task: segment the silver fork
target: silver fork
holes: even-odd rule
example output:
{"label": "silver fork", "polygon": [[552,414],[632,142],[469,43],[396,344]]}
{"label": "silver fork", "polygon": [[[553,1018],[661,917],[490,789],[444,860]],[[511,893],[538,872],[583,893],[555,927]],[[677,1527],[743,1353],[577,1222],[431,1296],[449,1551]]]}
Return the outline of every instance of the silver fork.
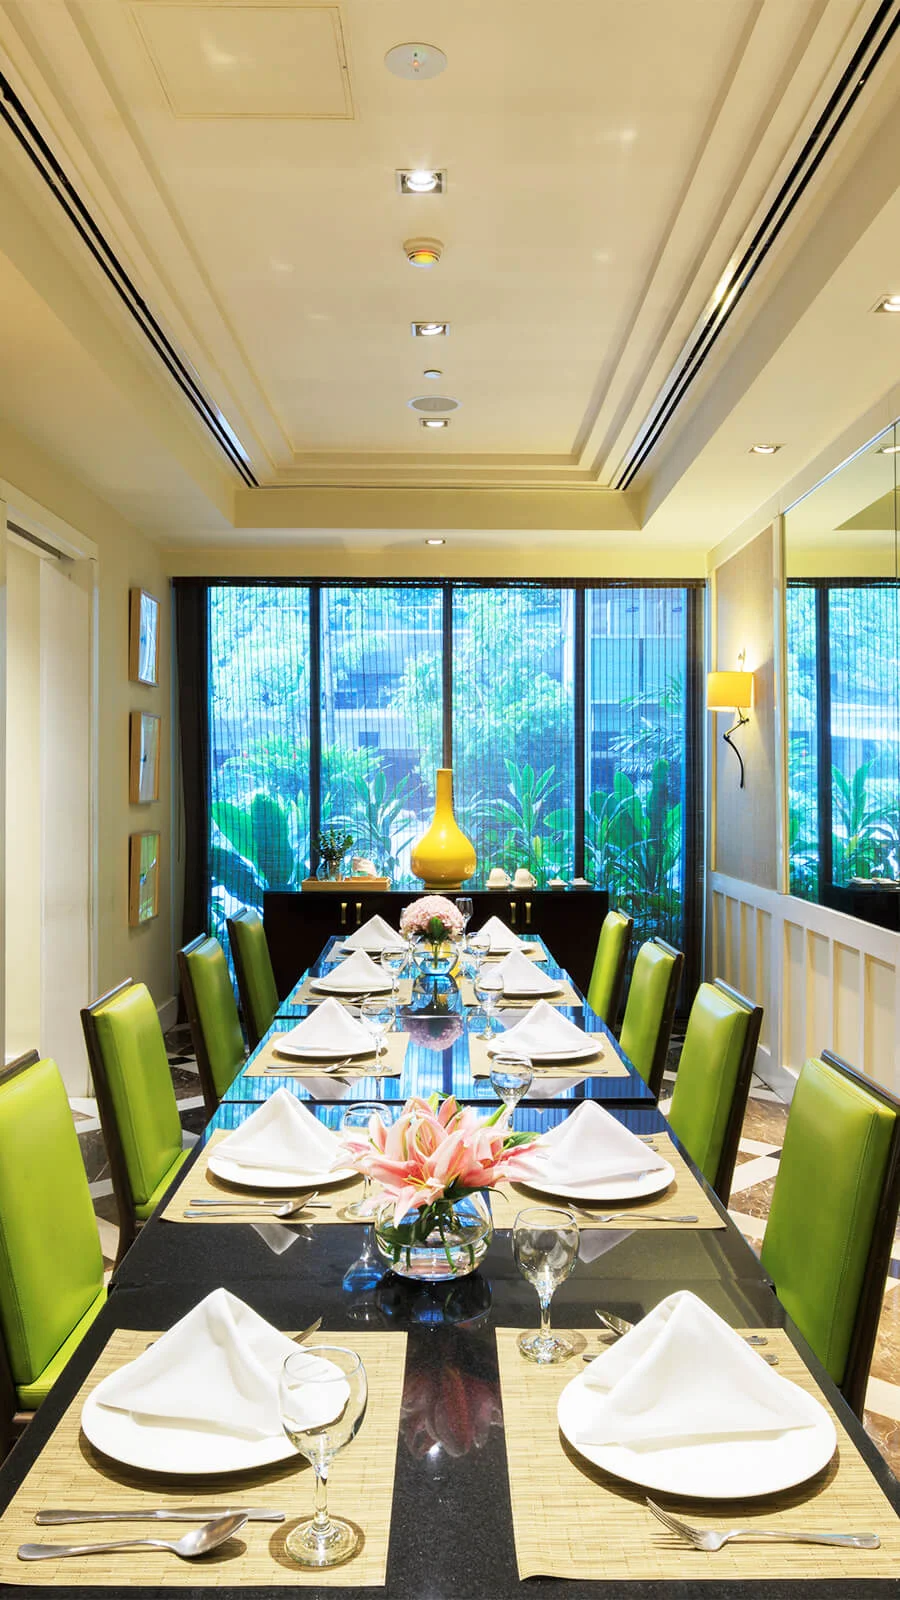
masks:
{"label": "silver fork", "polygon": [[671,1532],[687,1541],[696,1549],[711,1552],[719,1551],[727,1542],[742,1541],[767,1541],[834,1545],[853,1548],[874,1549],[880,1546],[879,1536],[874,1533],[821,1533],[808,1531],[754,1528],[734,1529],[723,1532],[694,1527],[669,1513],[647,1497],[645,1503],[657,1519]]}

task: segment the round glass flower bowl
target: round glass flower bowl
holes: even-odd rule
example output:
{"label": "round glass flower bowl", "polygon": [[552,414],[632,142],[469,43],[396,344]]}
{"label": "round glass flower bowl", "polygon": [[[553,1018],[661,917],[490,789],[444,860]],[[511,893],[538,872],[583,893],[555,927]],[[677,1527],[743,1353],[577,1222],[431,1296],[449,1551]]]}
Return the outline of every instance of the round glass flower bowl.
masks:
{"label": "round glass flower bowl", "polygon": [[487,1252],[493,1233],[493,1225],[488,1204],[482,1191],[475,1191],[454,1200],[443,1198],[426,1207],[409,1211],[395,1224],[393,1201],[385,1203],[377,1213],[374,1226],[376,1244],[380,1255],[390,1269],[401,1276],[435,1282],[464,1276],[474,1271]]}

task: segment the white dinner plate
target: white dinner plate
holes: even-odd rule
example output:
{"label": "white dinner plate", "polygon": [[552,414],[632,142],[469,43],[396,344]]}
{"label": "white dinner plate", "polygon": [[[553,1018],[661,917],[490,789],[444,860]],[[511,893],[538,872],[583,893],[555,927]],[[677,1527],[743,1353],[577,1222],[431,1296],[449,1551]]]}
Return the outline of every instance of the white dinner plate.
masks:
{"label": "white dinner plate", "polygon": [[313,1172],[288,1172],[274,1168],[252,1167],[244,1166],[229,1158],[221,1156],[213,1150],[207,1158],[208,1169],[216,1176],[228,1183],[251,1189],[319,1189],[335,1185],[357,1176],[355,1169],[348,1168]]}
{"label": "white dinner plate", "polygon": [[662,1168],[647,1173],[641,1178],[604,1179],[591,1186],[567,1186],[563,1178],[555,1179],[546,1175],[526,1181],[528,1187],[556,1197],[591,1204],[646,1198],[659,1194],[669,1187],[675,1176],[674,1168],[667,1161]]}
{"label": "white dinner plate", "polygon": [[498,1003],[502,1006],[504,1000],[533,999],[545,999],[549,1002],[558,997],[563,991],[563,983],[556,983],[550,988],[524,988],[520,987],[510,988],[504,987]]}
{"label": "white dinner plate", "polygon": [[296,1453],[286,1436],[251,1439],[187,1425],[180,1427],[159,1422],[141,1421],[126,1412],[105,1407],[101,1404],[105,1386],[116,1373],[99,1383],[85,1401],[81,1418],[82,1429],[92,1445],[116,1461],[141,1470],[185,1476],[220,1474],[251,1470],[294,1457]]}
{"label": "white dinner plate", "polygon": [[[540,961],[547,961],[547,956],[541,945],[525,943],[521,949],[521,953],[533,960]],[[492,961],[502,959],[512,951],[492,949],[488,954],[487,959]]]}
{"label": "white dinner plate", "polygon": [[675,1493],[680,1500],[697,1498],[722,1500],[751,1498],[778,1492],[804,1482],[828,1464],[836,1448],[836,1432],[830,1416],[813,1396],[808,1396],[812,1427],[793,1429],[774,1439],[748,1435],[735,1440],[707,1440],[694,1444],[642,1450],[621,1445],[595,1446],[577,1443],[577,1432],[585,1417],[586,1372],[571,1380],[558,1399],[558,1425],[567,1442],[590,1462],[617,1477],[652,1490]]}
{"label": "white dinner plate", "polygon": [[389,978],[385,978],[384,982],[374,983],[374,982],[350,984],[345,980],[338,982],[338,973],[333,976],[310,980],[310,989],[315,992],[321,992],[338,995],[380,995],[391,991],[391,983]]}
{"label": "white dinner plate", "polygon": [[[606,1053],[599,1045],[588,1044],[580,1048],[573,1048],[562,1051],[529,1053],[529,1059],[535,1064],[539,1065],[544,1063],[563,1064],[570,1061],[577,1062],[596,1058],[599,1063]],[[491,1056],[516,1047],[503,1044],[503,1035],[496,1037],[493,1045],[487,1047],[487,1055]]]}
{"label": "white dinner plate", "polygon": [[317,1062],[334,1062],[348,1057],[355,1059],[375,1054],[374,1045],[369,1043],[337,1050],[333,1048],[319,1047],[305,1047],[276,1043],[273,1039],[272,1046],[275,1056],[282,1056],[286,1059]]}

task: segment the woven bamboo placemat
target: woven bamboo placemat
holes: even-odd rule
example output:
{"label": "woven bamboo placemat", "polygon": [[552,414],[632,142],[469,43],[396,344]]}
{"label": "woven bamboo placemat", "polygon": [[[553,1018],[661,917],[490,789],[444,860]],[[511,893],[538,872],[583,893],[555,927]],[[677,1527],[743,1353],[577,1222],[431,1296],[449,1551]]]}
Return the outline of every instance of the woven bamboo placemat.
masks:
{"label": "woven bamboo placemat", "polygon": [[[360,1525],[366,1538],[361,1552],[345,1564],[330,1571],[304,1571],[284,1554],[284,1538],[297,1520],[313,1510],[313,1472],[299,1457],[250,1473],[208,1479],[161,1477],[118,1465],[94,1449],[79,1430],[83,1402],[101,1379],[140,1354],[155,1337],[151,1332],[115,1329],[105,1350],[0,1519],[0,1582],[25,1585],[99,1586],[120,1589],[142,1585],[181,1587],[258,1586],[352,1587],[384,1585],[405,1360],[406,1334],[354,1330],[352,1344],[365,1364],[369,1388],[368,1410],[357,1438],[337,1456],[329,1473],[329,1503],[335,1512]],[[101,1542],[107,1538],[182,1537],[191,1524],[143,1523],[54,1528],[36,1527],[33,1518],[38,1508],[60,1506],[117,1510],[166,1505],[278,1505],[287,1513],[284,1524],[247,1523],[236,1537],[201,1561],[186,1561],[164,1552],[139,1551],[28,1563],[17,1560],[16,1549],[24,1542]],[[335,1342],[346,1342],[347,1335],[334,1335]]]}
{"label": "woven bamboo placemat", "polygon": [[[391,998],[390,990],[379,991],[369,996],[356,991],[346,1000],[339,993],[322,991],[311,986],[316,980],[307,977],[293,990],[280,1007],[305,1005],[310,1007],[323,1003],[327,999],[336,999],[355,1013],[358,1009],[361,999],[374,998],[387,1000]],[[411,1004],[412,994],[412,979],[401,979],[398,985],[399,1005]]]}
{"label": "woven bamboo placemat", "polygon": [[[505,1010],[530,1010],[539,999],[554,1007],[581,1007],[582,1001],[567,978],[560,978],[558,992],[538,995],[530,997],[502,997],[497,1012]],[[480,1001],[476,998],[471,980],[462,977],[459,981],[459,987],[463,1004],[468,1007],[480,1005]]]}
{"label": "woven bamboo placemat", "polygon": [[[516,1346],[519,1330],[501,1328],[496,1332],[516,1552],[520,1579],[543,1575],[559,1579],[619,1581],[792,1580],[896,1577],[900,1567],[900,1521],[783,1331],[763,1329],[779,1362],[779,1373],[820,1398],[837,1424],[838,1447],[831,1464],[807,1484],[762,1500],[723,1503],[673,1500],[670,1494],[653,1493],[652,1497],[694,1525],[723,1529],[750,1526],[878,1532],[882,1548],[873,1551],[784,1544],[729,1544],[717,1553],[699,1552],[667,1532],[644,1506],[646,1490],[622,1482],[589,1463],[564,1441],[557,1425],[557,1399],[564,1386],[581,1370],[580,1355],[560,1366],[542,1368],[522,1358]],[[596,1329],[582,1330],[591,1350],[596,1342]]]}
{"label": "woven bamboo placemat", "polygon": [[[329,1063],[298,1060],[277,1054],[279,1034],[273,1034],[244,1069],[244,1077],[280,1076],[313,1079],[327,1077],[337,1080],[354,1081],[362,1077],[373,1077],[375,1060],[374,1051],[334,1073],[328,1071]],[[401,1075],[409,1039],[408,1033],[390,1031],[385,1036],[379,1076],[395,1077]]]}
{"label": "woven bamboo placemat", "polygon": [[[653,1147],[675,1169],[675,1180],[664,1193],[638,1202],[614,1202],[585,1209],[573,1200],[549,1198],[544,1192],[521,1184],[503,1185],[491,1192],[491,1207],[495,1228],[511,1228],[517,1212],[529,1205],[556,1205],[572,1209],[581,1229],[664,1231],[674,1228],[693,1230],[725,1227],[726,1223],[719,1215],[669,1137],[663,1134],[654,1139]],[[659,1222],[641,1221],[641,1210],[674,1218],[683,1215],[697,1215],[697,1223]],[[597,1221],[597,1214],[615,1212],[617,1220],[606,1223]]]}
{"label": "woven bamboo placemat", "polygon": [[[610,1042],[598,1035],[598,1053],[594,1057],[578,1061],[533,1064],[535,1086],[542,1080],[569,1078],[580,1080],[595,1076],[628,1077],[628,1069]],[[473,1078],[489,1078],[492,1066],[492,1058],[488,1053],[489,1043],[470,1031],[469,1036],[469,1062]],[[494,1047],[502,1045],[503,1037],[502,1033],[494,1035]]]}
{"label": "woven bamboo placemat", "polygon": [[[206,1155],[230,1135],[224,1130],[216,1130],[204,1150],[190,1169],[183,1183],[162,1212],[162,1220],[196,1225],[271,1221],[265,1209],[254,1204],[259,1199],[295,1199],[300,1191],[255,1191],[251,1194],[225,1182],[208,1170]],[[361,1176],[317,1192],[316,1208],[304,1212],[295,1221],[311,1225],[354,1221],[339,1214],[348,1204],[362,1198],[363,1180]],[[207,1208],[202,1218],[188,1219],[182,1215],[200,1198],[207,1199],[219,1198],[247,1202],[244,1210],[220,1210],[214,1207]]]}

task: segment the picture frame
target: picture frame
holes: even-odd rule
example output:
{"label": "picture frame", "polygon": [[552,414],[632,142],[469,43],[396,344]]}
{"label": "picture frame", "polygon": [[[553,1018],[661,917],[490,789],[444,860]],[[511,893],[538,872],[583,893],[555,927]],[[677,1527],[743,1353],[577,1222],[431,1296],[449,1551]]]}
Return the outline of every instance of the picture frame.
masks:
{"label": "picture frame", "polygon": [[159,644],[159,622],[160,602],[156,597],[140,588],[131,588],[129,592],[130,598],[129,621],[129,679],[149,686],[158,686]]}
{"label": "picture frame", "polygon": [[157,715],[141,712],[130,712],[129,744],[130,759],[129,770],[129,800],[131,804],[149,804],[159,799],[159,765],[161,730],[161,718]]}
{"label": "picture frame", "polygon": [[129,926],[137,927],[155,918],[159,910],[159,876],[160,834],[156,832],[143,832],[129,835]]}

